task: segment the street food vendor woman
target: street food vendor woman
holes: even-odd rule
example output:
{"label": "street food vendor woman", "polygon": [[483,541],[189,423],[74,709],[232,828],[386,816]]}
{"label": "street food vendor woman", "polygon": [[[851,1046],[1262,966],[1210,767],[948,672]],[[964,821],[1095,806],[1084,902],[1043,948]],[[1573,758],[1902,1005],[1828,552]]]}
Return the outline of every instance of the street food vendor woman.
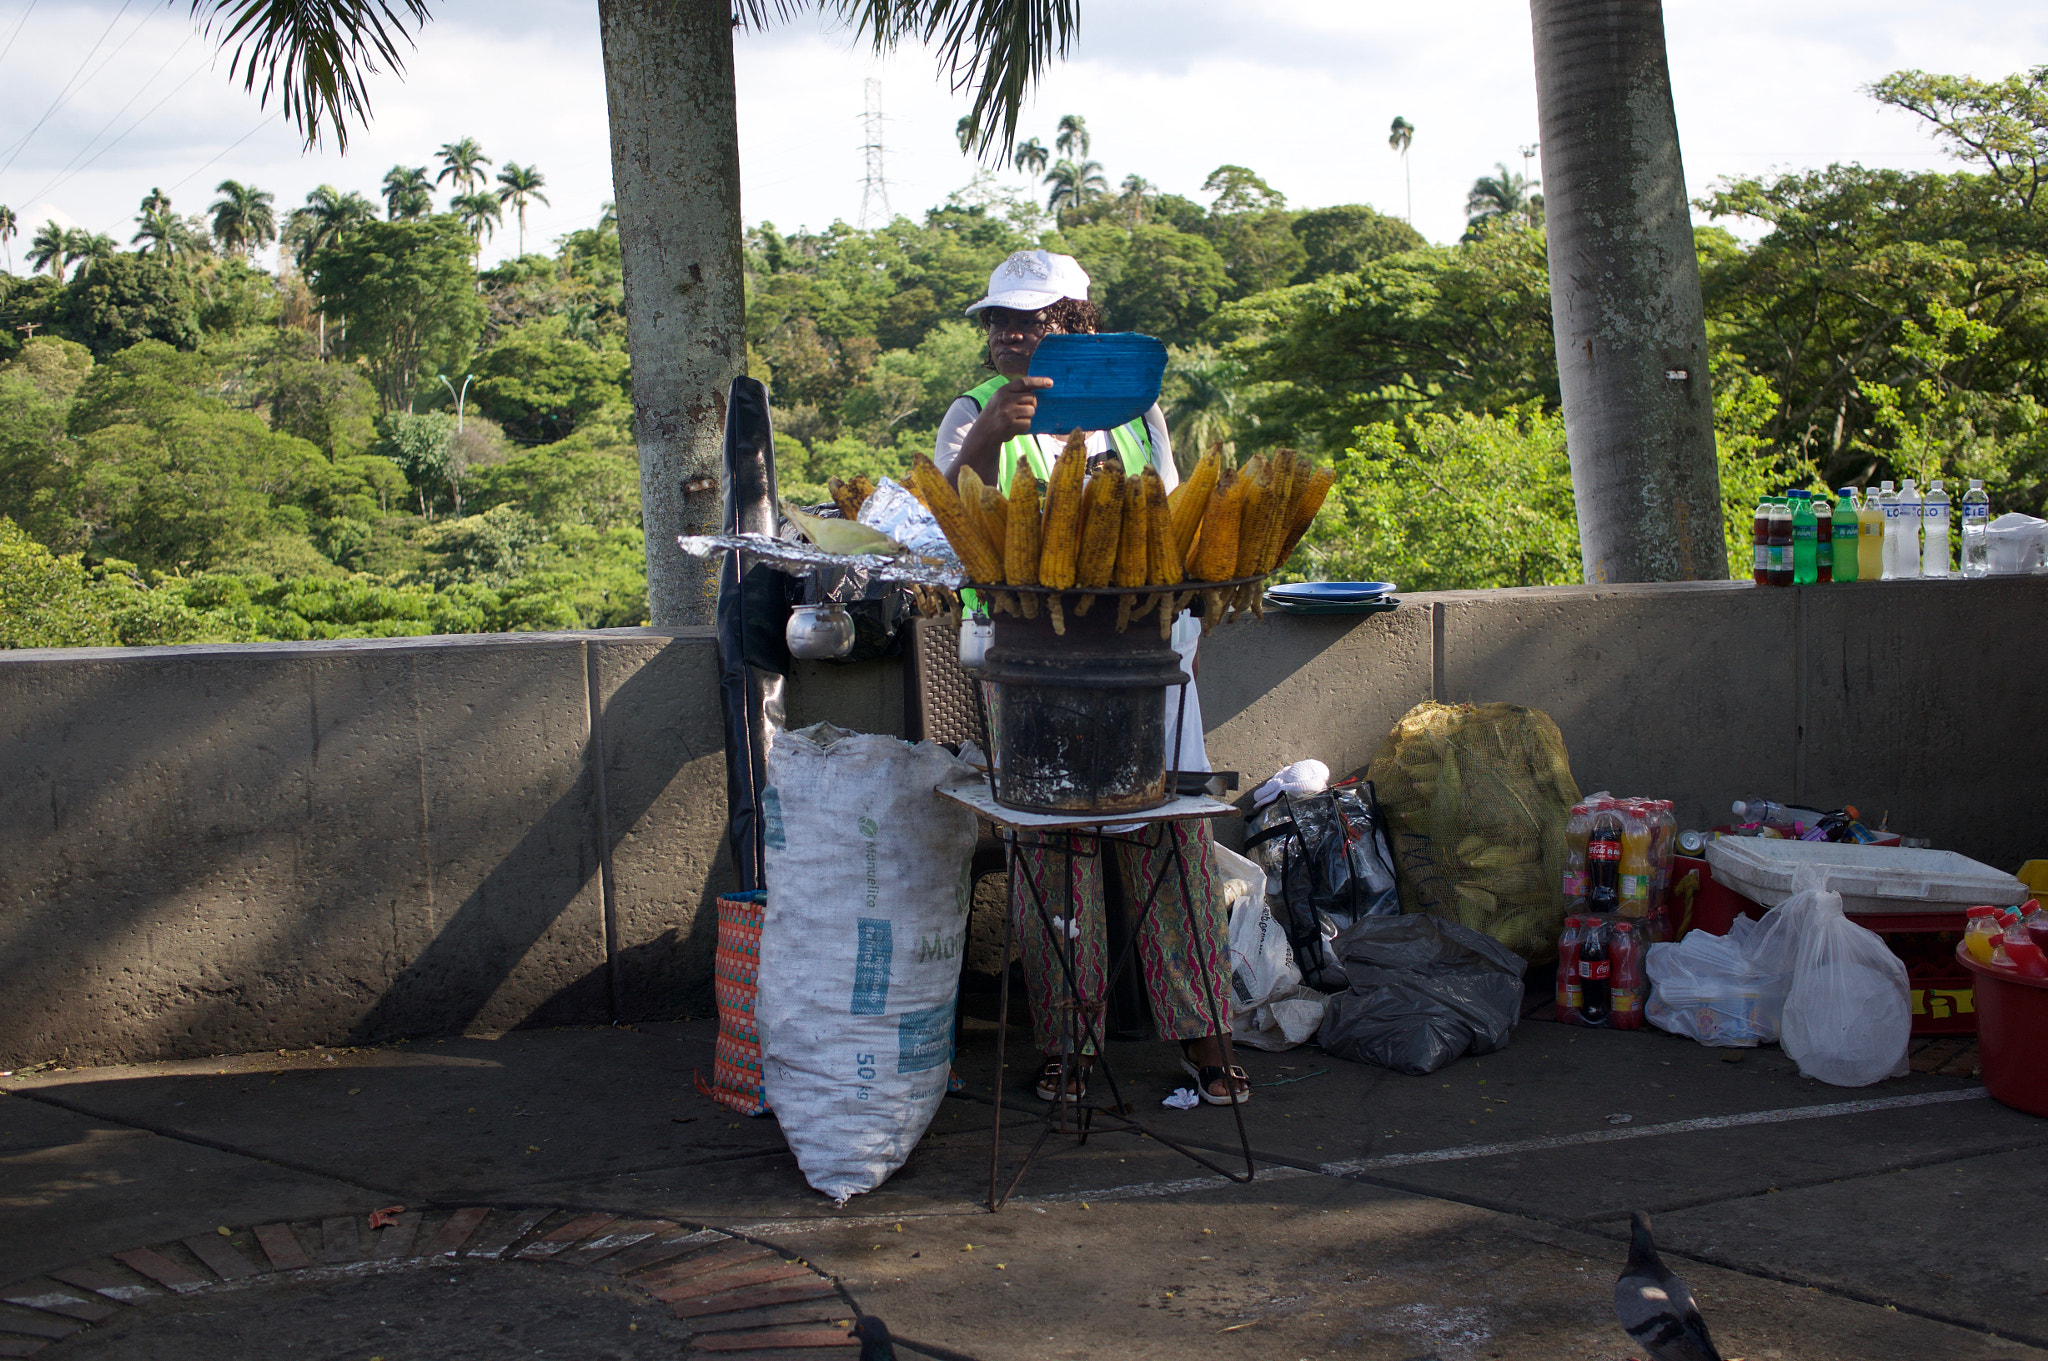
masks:
{"label": "street food vendor woman", "polygon": [[[1102,843],[1103,855],[1074,858],[1075,910],[1061,914],[1078,923],[1079,982],[1085,997],[1100,1003],[1108,987],[1102,875],[1108,865],[1119,875],[1125,903],[1143,903],[1157,884],[1157,896],[1137,935],[1137,954],[1159,1036],[1180,1043],[1183,1066],[1208,1104],[1243,1103],[1250,1095],[1243,1069],[1227,1065],[1222,1037],[1228,1026],[1227,918],[1206,821],[1193,820],[1107,828],[1119,838]],[[934,461],[950,480],[970,466],[985,483],[1007,492],[1020,460],[1043,482],[1066,443],[1062,435],[1030,433],[1038,396],[1052,381],[1027,372],[1038,343],[1045,335],[1095,333],[1101,324],[1098,310],[1088,299],[1089,277],[1072,257],[1040,250],[1014,252],[992,274],[987,295],[966,310],[986,324],[991,378],[954,401],[939,426]],[[1045,1060],[1036,1087],[1041,1100],[1078,1099],[1085,1091],[1092,1054],[1078,1056],[1063,1072],[1055,1000],[1063,976],[1040,922],[1018,921],[1036,1041]],[[1115,458],[1129,475],[1154,466],[1169,490],[1179,483],[1166,424],[1156,402],[1138,420],[1086,437],[1091,467]],[[1182,712],[1179,692],[1168,692],[1167,732],[1182,731],[1177,770],[1208,770],[1198,695],[1190,683]],[[1060,857],[1047,850],[1019,849],[1020,868],[1045,890],[1054,891],[1062,875]],[[1200,623],[1184,613],[1174,627],[1173,642],[1188,675],[1195,676]],[[1182,852],[1190,901],[1182,898],[1182,876],[1164,870],[1174,843]],[[1013,889],[1011,910],[1021,912],[1022,895]]]}

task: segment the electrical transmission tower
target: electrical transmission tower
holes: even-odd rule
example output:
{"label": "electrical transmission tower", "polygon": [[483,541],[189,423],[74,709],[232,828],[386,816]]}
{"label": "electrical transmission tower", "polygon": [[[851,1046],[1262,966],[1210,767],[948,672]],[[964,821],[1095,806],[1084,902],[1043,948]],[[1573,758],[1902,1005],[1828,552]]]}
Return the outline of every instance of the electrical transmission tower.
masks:
{"label": "electrical transmission tower", "polygon": [[883,118],[881,99],[881,81],[870,77],[865,82],[864,144],[865,178],[857,225],[862,228],[887,224],[893,217],[889,203],[884,165]]}

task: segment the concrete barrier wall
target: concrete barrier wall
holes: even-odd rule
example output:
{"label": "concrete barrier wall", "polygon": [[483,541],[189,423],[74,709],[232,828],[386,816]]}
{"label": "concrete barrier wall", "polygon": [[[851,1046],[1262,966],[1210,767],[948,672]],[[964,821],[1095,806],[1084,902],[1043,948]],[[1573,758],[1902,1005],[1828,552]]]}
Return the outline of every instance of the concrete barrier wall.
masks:
{"label": "concrete barrier wall", "polygon": [[[724,850],[724,768],[712,640],[706,630],[630,631],[245,646],[0,653],[0,1064],[110,1061],[380,1040],[406,1035],[669,1016],[708,1008],[715,892],[732,881]],[[2048,764],[2041,631],[2048,579],[1967,583],[1904,582],[1769,592],[1736,582],[1412,595],[1397,612],[1367,617],[1279,617],[1218,630],[1203,647],[1202,695],[1212,761],[1258,780],[1286,761],[1315,755],[1342,775],[1362,768],[1395,719],[1420,700],[1507,700],[1545,709],[1561,724],[1581,787],[1674,797],[1681,826],[1722,820],[1729,800],[1757,793],[1891,816],[1892,826],[2006,868],[2047,849],[2033,779]],[[896,731],[904,714],[900,664],[802,665],[791,681],[791,720]]]}

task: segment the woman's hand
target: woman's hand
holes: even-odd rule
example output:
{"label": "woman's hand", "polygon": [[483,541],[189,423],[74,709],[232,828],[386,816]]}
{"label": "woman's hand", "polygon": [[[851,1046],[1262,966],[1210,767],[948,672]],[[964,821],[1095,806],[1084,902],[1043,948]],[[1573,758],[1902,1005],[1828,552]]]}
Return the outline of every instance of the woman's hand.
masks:
{"label": "woman's hand", "polygon": [[964,436],[958,457],[952,466],[942,469],[948,478],[956,480],[961,467],[972,467],[988,486],[1000,485],[998,465],[1001,447],[1008,439],[1028,434],[1036,411],[1037,393],[1054,385],[1050,378],[1022,375],[1010,379],[995,391]]}

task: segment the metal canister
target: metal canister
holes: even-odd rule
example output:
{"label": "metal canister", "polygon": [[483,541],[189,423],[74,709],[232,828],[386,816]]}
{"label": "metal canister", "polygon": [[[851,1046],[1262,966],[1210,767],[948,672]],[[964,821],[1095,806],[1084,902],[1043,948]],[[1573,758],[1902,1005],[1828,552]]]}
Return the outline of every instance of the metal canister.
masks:
{"label": "metal canister", "polygon": [[1043,812],[1136,812],[1168,801],[1165,691],[1186,681],[1178,655],[1153,627],[1134,626],[1117,633],[1114,597],[1101,597],[1087,616],[1075,617],[1069,595],[1063,636],[1054,632],[1046,609],[1035,620],[1006,615],[996,618],[981,677],[1001,687],[992,715],[997,801],[1015,809]]}

